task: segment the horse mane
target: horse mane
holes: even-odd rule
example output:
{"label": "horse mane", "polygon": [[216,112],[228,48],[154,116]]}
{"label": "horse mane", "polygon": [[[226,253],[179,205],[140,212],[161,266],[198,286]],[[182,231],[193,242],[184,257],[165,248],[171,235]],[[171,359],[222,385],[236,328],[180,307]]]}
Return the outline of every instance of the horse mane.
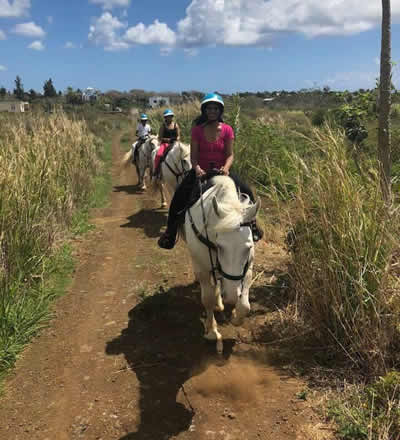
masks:
{"label": "horse mane", "polygon": [[227,176],[217,176],[212,179],[215,184],[214,188],[213,196],[215,196],[218,203],[218,216],[214,217],[218,220],[213,226],[216,232],[227,232],[238,228],[242,222],[244,215],[250,204],[250,199],[247,197],[241,200],[238,195],[234,181]]}

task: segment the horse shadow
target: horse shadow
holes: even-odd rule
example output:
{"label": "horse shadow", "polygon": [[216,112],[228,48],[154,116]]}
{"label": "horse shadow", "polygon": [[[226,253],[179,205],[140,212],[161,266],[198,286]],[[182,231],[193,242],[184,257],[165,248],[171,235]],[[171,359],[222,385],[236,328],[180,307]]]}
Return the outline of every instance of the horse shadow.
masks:
{"label": "horse shadow", "polygon": [[155,209],[141,209],[141,210],[133,214],[127,218],[128,222],[119,226],[122,228],[137,228],[142,229],[147,237],[151,238],[155,238],[160,236],[161,229],[166,225],[166,219],[167,221],[165,210]]}
{"label": "horse shadow", "polygon": [[[186,395],[183,387],[186,381],[206,370],[211,363],[223,365],[232,353],[234,340],[224,340],[224,353],[222,357],[216,354],[215,345],[207,343],[203,337],[204,330],[200,320],[202,309],[199,296],[194,290],[195,284],[187,286],[176,286],[165,292],[155,294],[145,299],[129,311],[129,323],[117,338],[107,343],[106,350],[107,355],[124,355],[130,369],[134,371],[140,384],[140,396],[138,404],[140,411],[140,423],[137,431],[129,433],[119,440],[168,439],[188,430],[191,425],[195,411]],[[177,402],[178,395],[180,400],[186,403]]]}
{"label": "horse shadow", "polygon": [[141,187],[137,184],[135,185],[126,185],[114,186],[113,188],[113,192],[124,192],[131,195],[134,194],[143,194],[144,192],[144,190],[140,188]]}

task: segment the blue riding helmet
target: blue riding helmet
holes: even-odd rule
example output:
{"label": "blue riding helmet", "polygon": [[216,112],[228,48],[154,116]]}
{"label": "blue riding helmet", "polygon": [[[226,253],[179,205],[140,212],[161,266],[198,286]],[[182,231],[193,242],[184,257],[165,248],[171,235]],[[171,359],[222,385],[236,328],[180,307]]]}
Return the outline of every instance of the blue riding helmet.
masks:
{"label": "blue riding helmet", "polygon": [[148,120],[148,119],[147,115],[143,113],[143,114],[140,115],[140,120]]}
{"label": "blue riding helmet", "polygon": [[174,114],[172,110],[170,109],[166,109],[163,113],[163,117],[172,116],[174,116]]}
{"label": "blue riding helmet", "polygon": [[210,102],[214,102],[220,105],[223,112],[224,108],[224,102],[221,96],[215,93],[210,93],[206,95],[205,96],[201,102],[201,107],[202,113],[205,109],[205,105]]}

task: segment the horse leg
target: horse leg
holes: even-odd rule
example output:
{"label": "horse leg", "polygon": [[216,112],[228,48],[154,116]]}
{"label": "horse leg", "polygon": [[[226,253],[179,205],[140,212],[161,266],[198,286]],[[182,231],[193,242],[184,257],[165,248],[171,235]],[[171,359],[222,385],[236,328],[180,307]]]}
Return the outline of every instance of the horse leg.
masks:
{"label": "horse leg", "polygon": [[222,312],[224,309],[224,305],[222,300],[221,289],[220,284],[218,283],[215,290],[216,296],[216,302],[215,311]]}
{"label": "horse leg", "polygon": [[159,184],[160,193],[161,197],[161,207],[163,208],[167,207],[167,203],[165,197],[165,187],[162,181],[160,181]]}
{"label": "horse leg", "polygon": [[200,279],[201,291],[201,297],[202,303],[206,311],[206,320],[204,324],[205,331],[204,337],[208,340],[216,341],[216,349],[218,353],[222,353],[223,349],[223,343],[221,334],[218,332],[217,325],[214,315],[214,310],[216,306],[216,286],[213,286],[210,280],[209,274],[198,274]]}
{"label": "horse leg", "polygon": [[138,187],[141,183],[140,174],[140,170],[138,165],[135,161],[135,165],[137,176],[138,181],[137,183]]}
{"label": "horse leg", "polygon": [[145,169],[143,169],[143,166],[140,171],[140,188],[141,190],[145,190],[146,189],[145,178]]}
{"label": "horse leg", "polygon": [[245,317],[249,314],[250,310],[249,295],[249,289],[251,282],[252,276],[252,272],[251,267],[247,273],[244,281],[242,290],[241,294],[238,298],[234,308],[232,312],[232,317],[231,321],[233,325],[238,326],[242,325]]}

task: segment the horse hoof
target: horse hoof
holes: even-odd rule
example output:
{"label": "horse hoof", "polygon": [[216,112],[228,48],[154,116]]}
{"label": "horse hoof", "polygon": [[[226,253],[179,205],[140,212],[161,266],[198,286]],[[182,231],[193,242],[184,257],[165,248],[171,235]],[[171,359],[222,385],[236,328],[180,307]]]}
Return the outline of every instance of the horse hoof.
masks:
{"label": "horse hoof", "polygon": [[216,346],[216,350],[219,355],[222,355],[223,351],[223,343],[222,339],[218,339],[220,340],[217,340]]}
{"label": "horse hoof", "polygon": [[167,203],[165,202],[164,201],[161,205],[161,208],[166,208],[167,207]]}

